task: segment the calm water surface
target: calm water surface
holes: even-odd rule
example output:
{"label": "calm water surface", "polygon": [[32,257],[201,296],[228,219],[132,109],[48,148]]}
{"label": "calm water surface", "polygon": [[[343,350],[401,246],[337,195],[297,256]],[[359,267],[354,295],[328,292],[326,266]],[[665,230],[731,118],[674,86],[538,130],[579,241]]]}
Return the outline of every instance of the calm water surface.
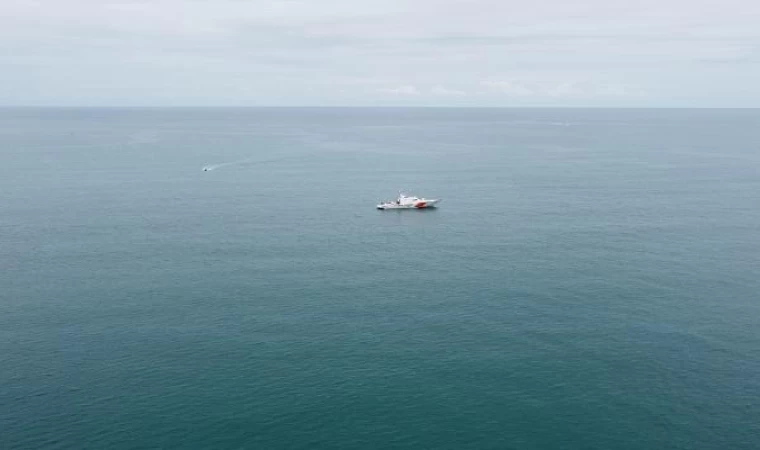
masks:
{"label": "calm water surface", "polygon": [[[758,449],[760,443],[760,110],[338,109],[4,109],[0,119],[0,449],[390,449]],[[375,211],[374,205],[399,191],[445,199],[437,211]]]}

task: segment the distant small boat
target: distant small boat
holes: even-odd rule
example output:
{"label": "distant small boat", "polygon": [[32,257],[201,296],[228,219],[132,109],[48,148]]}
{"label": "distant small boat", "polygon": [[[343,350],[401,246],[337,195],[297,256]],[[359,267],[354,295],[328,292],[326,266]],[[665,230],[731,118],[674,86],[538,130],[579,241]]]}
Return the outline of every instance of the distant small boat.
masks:
{"label": "distant small boat", "polygon": [[399,194],[398,198],[394,201],[390,201],[382,202],[376,206],[378,210],[394,209],[418,209],[435,208],[437,204],[442,200],[440,199],[427,199],[414,196],[408,196],[404,194]]}

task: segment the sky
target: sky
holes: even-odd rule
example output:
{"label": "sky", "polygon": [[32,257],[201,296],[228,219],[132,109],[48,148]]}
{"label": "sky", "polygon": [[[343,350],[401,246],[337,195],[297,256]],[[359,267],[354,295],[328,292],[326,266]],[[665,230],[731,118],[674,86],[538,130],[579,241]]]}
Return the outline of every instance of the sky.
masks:
{"label": "sky", "polygon": [[760,107],[760,0],[739,0],[204,0],[0,0],[0,105],[115,106],[487,106],[512,107]]}

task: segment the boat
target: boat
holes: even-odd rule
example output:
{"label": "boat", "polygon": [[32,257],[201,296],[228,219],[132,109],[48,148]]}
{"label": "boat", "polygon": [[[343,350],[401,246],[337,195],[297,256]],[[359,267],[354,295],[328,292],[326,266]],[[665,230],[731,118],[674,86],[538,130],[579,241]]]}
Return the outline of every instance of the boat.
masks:
{"label": "boat", "polygon": [[401,192],[395,201],[385,201],[377,205],[377,209],[381,210],[394,209],[420,209],[435,208],[442,199],[429,199],[413,196],[408,196],[402,193]]}

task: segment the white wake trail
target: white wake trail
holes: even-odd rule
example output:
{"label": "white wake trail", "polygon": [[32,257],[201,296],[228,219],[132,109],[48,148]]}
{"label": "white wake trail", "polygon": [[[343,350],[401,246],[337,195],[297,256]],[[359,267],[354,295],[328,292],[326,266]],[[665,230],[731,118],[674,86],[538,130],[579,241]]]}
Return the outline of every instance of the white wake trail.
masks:
{"label": "white wake trail", "polygon": [[272,163],[284,161],[291,159],[299,158],[302,156],[288,156],[279,158],[263,160],[257,160],[254,158],[249,158],[241,160],[221,163],[209,165],[203,167],[203,171],[212,171],[220,168],[225,167],[236,165],[255,165]]}

